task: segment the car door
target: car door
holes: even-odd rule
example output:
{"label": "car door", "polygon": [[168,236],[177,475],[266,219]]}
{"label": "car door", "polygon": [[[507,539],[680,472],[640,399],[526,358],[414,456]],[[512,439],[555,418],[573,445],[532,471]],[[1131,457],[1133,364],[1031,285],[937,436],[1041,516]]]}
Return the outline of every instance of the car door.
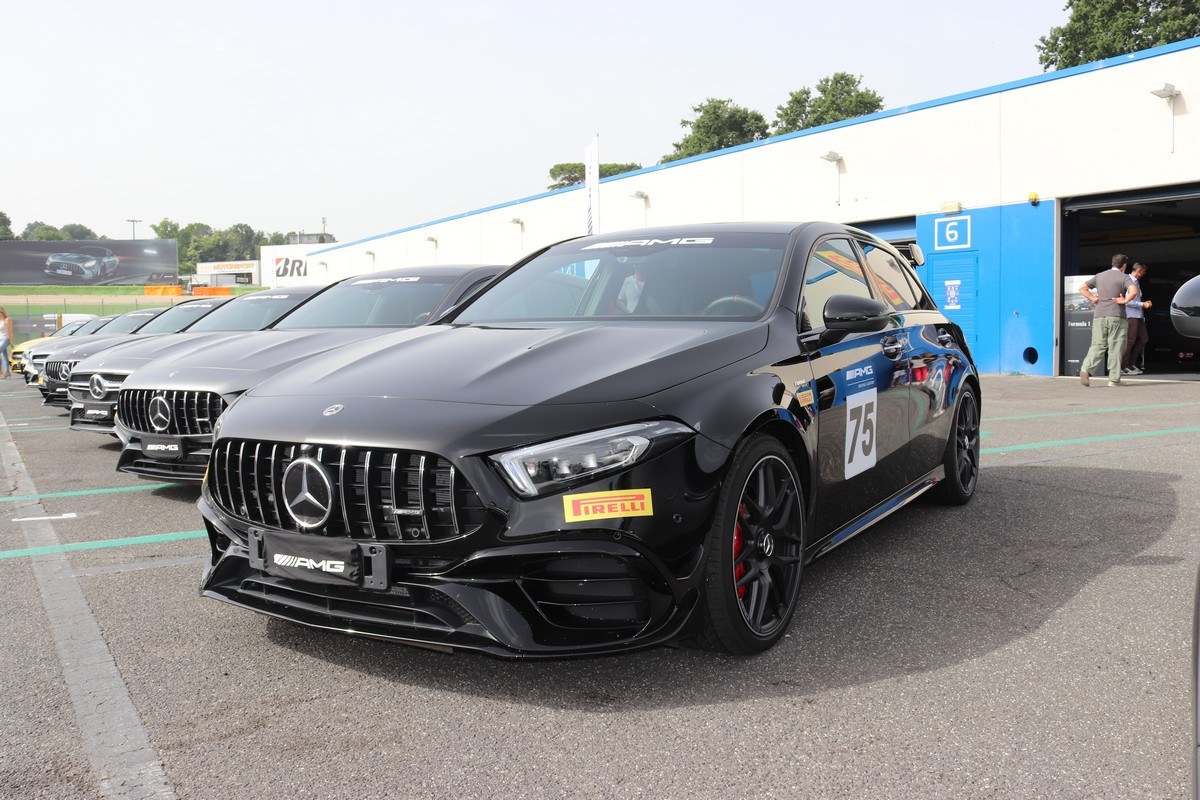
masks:
{"label": "car door", "polygon": [[[814,510],[817,531],[839,538],[850,533],[845,528],[906,484],[905,450],[909,440],[909,402],[907,396],[905,354],[899,320],[893,317],[882,331],[851,333],[835,343],[820,346],[811,359],[813,399],[817,409],[817,468]],[[851,295],[879,299],[860,262],[860,252],[848,238],[835,237],[819,240],[808,256],[800,306],[802,339],[812,343],[824,328],[824,305],[833,295]]]}
{"label": "car door", "polygon": [[910,440],[906,465],[906,482],[916,481],[942,462],[950,423],[945,411],[953,404],[953,393],[947,389],[954,384],[956,370],[961,364],[957,343],[949,332],[950,326],[929,297],[903,257],[889,247],[873,241],[859,240],[877,295],[894,309],[899,323],[898,339],[903,351],[901,355],[905,369],[904,382],[910,417]]}

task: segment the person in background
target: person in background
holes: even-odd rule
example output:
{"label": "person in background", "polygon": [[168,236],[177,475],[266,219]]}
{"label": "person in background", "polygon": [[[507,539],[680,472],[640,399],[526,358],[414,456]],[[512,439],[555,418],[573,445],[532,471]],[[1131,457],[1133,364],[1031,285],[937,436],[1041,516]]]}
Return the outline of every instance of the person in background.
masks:
{"label": "person in background", "polygon": [[0,371],[0,378],[8,379],[11,376],[9,354],[9,349],[13,343],[13,327],[11,318],[7,314],[4,308],[0,308],[0,359],[2,359],[2,371]]}
{"label": "person in background", "polygon": [[1147,271],[1147,266],[1139,262],[1135,262],[1130,276],[1138,290],[1136,297],[1125,304],[1128,327],[1127,341],[1123,356],[1121,374],[1126,375],[1140,375],[1143,370],[1137,366],[1149,338],[1144,317],[1144,310],[1152,307],[1152,301],[1143,299],[1140,286],[1140,281]]}
{"label": "person in background", "polygon": [[1124,305],[1137,294],[1137,286],[1125,271],[1128,265],[1128,255],[1117,254],[1112,257],[1111,268],[1088,279],[1080,286],[1080,293],[1095,306],[1090,347],[1082,363],[1079,375],[1083,386],[1090,386],[1090,375],[1102,367],[1101,356],[1106,351],[1110,387],[1121,387],[1121,361],[1124,353],[1128,330]]}
{"label": "person in background", "polygon": [[641,266],[637,265],[634,269],[634,273],[626,278],[621,287],[617,300],[618,310],[627,314],[633,313],[637,307],[641,295],[645,279]]}

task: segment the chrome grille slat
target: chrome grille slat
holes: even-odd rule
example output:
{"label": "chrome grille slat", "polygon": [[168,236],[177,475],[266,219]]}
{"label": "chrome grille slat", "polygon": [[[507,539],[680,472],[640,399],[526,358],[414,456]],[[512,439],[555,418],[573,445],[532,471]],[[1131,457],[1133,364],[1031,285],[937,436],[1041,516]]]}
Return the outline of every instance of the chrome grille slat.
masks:
{"label": "chrome grille slat", "polygon": [[449,461],[427,453],[326,445],[302,450],[324,467],[334,485],[336,511],[320,529],[302,530],[285,507],[287,500],[281,495],[282,475],[290,463],[303,454],[300,444],[263,442],[252,440],[223,440],[214,447],[210,474],[213,500],[226,512],[249,524],[314,535],[370,539],[420,544],[447,541],[471,534],[481,527],[487,514],[475,490]]}
{"label": "chrome grille slat", "polygon": [[[211,435],[215,421],[224,410],[224,402],[218,393],[195,390],[123,390],[118,395],[118,415],[125,425],[133,430],[152,435],[180,435],[184,436]],[[151,423],[149,407],[155,396],[161,396],[167,401],[171,409],[171,419],[165,431],[155,431]]]}

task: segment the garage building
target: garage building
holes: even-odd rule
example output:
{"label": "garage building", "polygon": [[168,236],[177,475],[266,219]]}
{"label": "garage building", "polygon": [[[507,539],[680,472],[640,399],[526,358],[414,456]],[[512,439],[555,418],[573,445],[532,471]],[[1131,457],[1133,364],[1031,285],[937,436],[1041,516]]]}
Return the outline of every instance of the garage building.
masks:
{"label": "garage building", "polygon": [[[1147,315],[1151,338],[1146,366],[1150,373],[1200,370],[1200,346],[1176,336],[1166,314],[1175,288],[1200,271],[1200,37],[1128,55],[828,125],[605,179],[599,186],[599,232],[705,221],[826,219],[858,225],[896,243],[918,242],[928,257],[920,275],[943,309],[965,329],[981,372],[1047,375],[1076,374],[1089,336],[1090,313],[1078,311],[1072,289],[1079,279],[1108,267],[1112,254],[1121,252],[1150,266],[1142,291],[1157,304]],[[512,261],[539,247],[586,232],[587,190],[575,186],[308,252],[308,261],[336,277],[407,265]]]}

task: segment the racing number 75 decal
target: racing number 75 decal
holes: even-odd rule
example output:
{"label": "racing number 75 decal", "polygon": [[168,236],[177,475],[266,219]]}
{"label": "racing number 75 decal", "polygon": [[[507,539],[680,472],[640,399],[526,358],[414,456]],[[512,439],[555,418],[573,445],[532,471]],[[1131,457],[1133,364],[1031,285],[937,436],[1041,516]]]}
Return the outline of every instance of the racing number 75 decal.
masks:
{"label": "racing number 75 decal", "polygon": [[876,465],[877,417],[877,390],[873,387],[847,396],[846,404],[847,413],[844,475],[847,479]]}

